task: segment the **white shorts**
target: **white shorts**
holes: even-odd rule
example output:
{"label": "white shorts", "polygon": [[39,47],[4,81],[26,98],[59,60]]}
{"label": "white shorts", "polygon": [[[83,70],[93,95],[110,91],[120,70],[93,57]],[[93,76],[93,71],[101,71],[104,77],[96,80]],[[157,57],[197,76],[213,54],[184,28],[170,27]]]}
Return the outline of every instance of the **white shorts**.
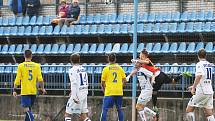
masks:
{"label": "white shorts", "polygon": [[67,103],[66,108],[66,113],[71,114],[75,114],[88,113],[87,102],[87,97],[79,102],[79,104],[75,103],[73,99],[70,97]]}
{"label": "white shorts", "polygon": [[137,103],[138,104],[146,105],[151,99],[152,97],[152,92],[154,91],[150,90],[141,90],[141,92],[138,98]]}
{"label": "white shorts", "polygon": [[193,95],[188,104],[188,106],[197,107],[209,109],[213,109],[213,95],[209,95],[199,94],[197,95]]}

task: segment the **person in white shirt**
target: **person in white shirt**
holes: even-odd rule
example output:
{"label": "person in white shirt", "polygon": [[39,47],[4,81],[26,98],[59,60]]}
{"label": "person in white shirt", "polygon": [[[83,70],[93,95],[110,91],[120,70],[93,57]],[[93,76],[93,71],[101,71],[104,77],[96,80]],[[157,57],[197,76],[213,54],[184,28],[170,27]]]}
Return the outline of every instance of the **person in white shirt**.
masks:
{"label": "person in white shirt", "polygon": [[200,49],[198,52],[198,57],[199,61],[196,65],[195,80],[193,85],[188,88],[191,90],[191,94],[193,95],[188,104],[186,110],[186,119],[189,121],[195,121],[195,117],[194,112],[195,107],[203,108],[204,110],[205,115],[208,121],[215,121],[213,114],[213,97],[212,78],[212,74],[213,64],[209,63],[206,59],[206,52],[204,49]]}
{"label": "person in white shirt", "polygon": [[88,91],[88,76],[86,70],[80,64],[80,55],[76,53],[74,54],[72,54],[70,58],[73,66],[69,71],[69,76],[71,84],[71,95],[67,103],[66,108],[65,117],[65,121],[71,121],[71,116],[72,114],[76,114],[80,115],[80,119],[84,121],[91,121],[88,117],[87,99]]}

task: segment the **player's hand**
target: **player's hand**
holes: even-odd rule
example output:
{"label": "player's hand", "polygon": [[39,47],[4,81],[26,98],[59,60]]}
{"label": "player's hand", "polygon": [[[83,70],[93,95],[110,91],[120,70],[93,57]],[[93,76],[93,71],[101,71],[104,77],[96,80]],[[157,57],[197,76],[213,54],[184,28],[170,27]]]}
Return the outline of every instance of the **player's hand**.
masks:
{"label": "player's hand", "polygon": [[192,95],[195,95],[195,88],[192,87],[191,92]]}
{"label": "player's hand", "polygon": [[79,101],[75,99],[72,100],[77,104],[79,104]]}
{"label": "player's hand", "polygon": [[131,62],[134,63],[138,63],[138,59],[132,59]]}
{"label": "player's hand", "polygon": [[14,98],[17,98],[17,92],[14,91],[13,94]]}
{"label": "player's hand", "polygon": [[41,89],[41,91],[43,95],[47,94],[46,90],[45,89]]}
{"label": "player's hand", "polygon": [[130,78],[130,76],[129,74],[126,78],[126,82],[129,82]]}

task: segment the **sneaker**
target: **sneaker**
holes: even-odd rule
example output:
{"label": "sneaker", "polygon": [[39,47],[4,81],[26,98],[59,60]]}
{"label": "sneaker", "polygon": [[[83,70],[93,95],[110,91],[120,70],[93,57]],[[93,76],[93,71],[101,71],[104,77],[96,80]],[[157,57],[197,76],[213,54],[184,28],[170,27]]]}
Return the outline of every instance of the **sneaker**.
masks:
{"label": "sneaker", "polygon": [[192,77],[192,74],[189,72],[183,72],[181,75],[186,78]]}

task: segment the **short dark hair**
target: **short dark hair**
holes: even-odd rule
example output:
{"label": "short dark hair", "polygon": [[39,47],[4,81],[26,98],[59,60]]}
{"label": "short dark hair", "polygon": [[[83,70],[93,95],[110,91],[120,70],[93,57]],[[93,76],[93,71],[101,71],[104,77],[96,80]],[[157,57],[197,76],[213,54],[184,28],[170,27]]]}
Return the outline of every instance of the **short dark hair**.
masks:
{"label": "short dark hair", "polygon": [[198,52],[198,57],[201,58],[206,58],[206,52],[204,48],[201,48]]}
{"label": "short dark hair", "polygon": [[149,54],[147,50],[146,49],[145,47],[141,52],[143,54],[147,57],[149,56]]}
{"label": "short dark hair", "polygon": [[111,53],[109,54],[108,55],[108,61],[114,63],[116,62],[116,54],[115,53]]}
{"label": "short dark hair", "polygon": [[25,58],[32,58],[32,51],[30,49],[26,49],[28,50],[25,50],[24,55]]}
{"label": "short dark hair", "polygon": [[75,53],[71,55],[70,59],[73,64],[81,63],[80,62],[80,55],[77,53]]}

